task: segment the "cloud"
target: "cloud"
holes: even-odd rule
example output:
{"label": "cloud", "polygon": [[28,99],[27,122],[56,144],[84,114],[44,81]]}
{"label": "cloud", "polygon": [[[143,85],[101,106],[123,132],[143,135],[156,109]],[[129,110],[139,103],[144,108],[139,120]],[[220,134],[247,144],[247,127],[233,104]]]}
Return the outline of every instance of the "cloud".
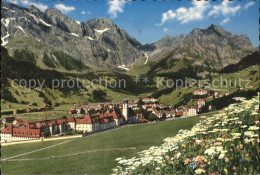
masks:
{"label": "cloud", "polygon": [[7,2],[12,3],[18,5],[19,4],[18,0],[7,0]]}
{"label": "cloud", "polygon": [[168,32],[170,30],[168,28],[164,28],[163,30],[164,32]]}
{"label": "cloud", "polygon": [[219,5],[213,6],[212,10],[208,13],[208,16],[212,16],[216,17],[220,15],[226,16],[231,15],[235,15],[241,8],[241,6],[240,5],[234,6],[229,6],[234,2],[224,1]]}
{"label": "cloud", "polygon": [[255,4],[254,2],[248,2],[244,7],[246,10],[251,6]]}
{"label": "cloud", "polygon": [[228,22],[229,22],[230,19],[228,18],[223,19],[225,20],[221,20],[223,21],[219,24],[223,25]]}
{"label": "cloud", "polygon": [[28,6],[32,5],[38,8],[39,10],[44,11],[49,8],[48,7],[48,6],[41,3],[36,2],[32,2],[28,0],[21,0],[20,2],[24,5]]}
{"label": "cloud", "polygon": [[161,24],[156,24],[157,26],[161,26],[167,21],[176,19],[176,20],[180,21],[181,24],[187,23],[192,21],[199,20],[203,19],[205,15],[204,14],[210,6],[209,2],[207,1],[193,1],[190,8],[181,7],[174,11],[170,10],[162,14]]}
{"label": "cloud", "polygon": [[172,10],[168,10],[168,11],[162,14],[161,24],[158,25],[161,25],[163,24],[167,21],[173,19],[177,16],[176,15]]}
{"label": "cloud", "polygon": [[89,11],[85,12],[87,11],[82,11],[81,14],[83,15],[88,14],[88,15],[92,13]]}
{"label": "cloud", "polygon": [[65,14],[75,10],[75,7],[71,6],[67,6],[63,4],[55,4],[55,8],[59,9],[61,12],[65,13]]}
{"label": "cloud", "polygon": [[123,13],[124,10],[123,9],[126,2],[126,1],[113,0],[109,0],[108,2],[109,8],[107,13],[110,14],[111,19],[112,18],[117,18],[118,13]]}

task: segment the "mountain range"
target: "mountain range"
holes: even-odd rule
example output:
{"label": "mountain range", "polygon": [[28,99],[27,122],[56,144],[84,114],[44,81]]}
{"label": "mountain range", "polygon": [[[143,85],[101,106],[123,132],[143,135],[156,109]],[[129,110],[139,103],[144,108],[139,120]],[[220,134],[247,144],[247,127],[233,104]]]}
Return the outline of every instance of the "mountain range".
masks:
{"label": "mountain range", "polygon": [[157,42],[150,44],[143,45],[124,30],[120,28],[110,20],[105,18],[98,18],[92,19],[84,23],[72,19],[67,16],[57,9],[48,9],[43,12],[33,6],[26,8],[3,1],[1,9],[1,35],[2,46],[6,47],[9,54],[15,58],[19,59],[19,55],[23,54],[28,57],[27,61],[33,62],[40,67],[65,71],[82,71],[90,69],[101,69],[131,72],[138,72],[138,70],[147,70],[141,73],[153,72],[162,73],[179,71],[181,65],[191,67],[200,75],[216,72],[227,66],[238,62],[244,57],[252,53],[254,48],[247,35],[243,34],[232,34],[222,29],[220,26],[212,25],[204,29],[195,28],[189,34],[171,37],[167,35]]}

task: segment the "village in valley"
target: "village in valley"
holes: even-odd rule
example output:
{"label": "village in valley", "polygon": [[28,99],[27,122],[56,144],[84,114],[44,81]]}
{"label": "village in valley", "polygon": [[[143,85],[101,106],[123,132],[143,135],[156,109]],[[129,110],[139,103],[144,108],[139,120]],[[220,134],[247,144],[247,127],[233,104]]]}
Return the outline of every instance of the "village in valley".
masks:
{"label": "village in valley", "polygon": [[[131,102],[125,97],[122,102],[104,103],[100,103],[90,104],[86,102],[71,106],[71,109],[68,109],[68,115],[61,117],[63,118],[49,119],[47,116],[45,120],[37,121],[24,121],[12,115],[12,116],[3,118],[1,121],[2,126],[1,131],[1,142],[14,142],[30,140],[44,140],[45,138],[49,138],[66,136],[80,134],[83,136],[87,136],[94,133],[108,130],[127,125],[134,124],[157,122],[171,120],[181,117],[184,118],[195,116],[199,113],[211,111],[213,106],[209,105],[207,111],[202,110],[206,103],[205,99],[201,97],[208,97],[213,96],[216,98],[219,96],[217,92],[213,93],[205,89],[198,89],[193,92],[197,99],[191,99],[197,105],[187,106],[182,106],[175,108],[173,106],[161,104],[159,98],[145,97],[140,97],[138,100]],[[228,93],[224,94],[228,96]]]}

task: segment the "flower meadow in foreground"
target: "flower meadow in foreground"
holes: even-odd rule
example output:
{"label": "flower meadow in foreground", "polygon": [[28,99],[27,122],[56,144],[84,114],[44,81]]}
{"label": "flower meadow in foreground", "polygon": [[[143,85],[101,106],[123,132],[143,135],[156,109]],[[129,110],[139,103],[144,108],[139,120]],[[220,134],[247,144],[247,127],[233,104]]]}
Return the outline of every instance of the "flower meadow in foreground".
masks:
{"label": "flower meadow in foreground", "polygon": [[113,174],[208,174],[212,175],[223,174],[259,174],[259,135],[258,136],[259,127],[259,101],[257,97],[247,101],[245,98],[235,98],[241,102],[230,105],[217,114],[208,117],[202,116],[200,122],[195,125],[191,130],[180,130],[178,134],[174,137],[170,137],[166,138],[161,146],[154,146],[146,150],[139,152],[137,156],[130,159],[120,158],[115,159],[119,165],[113,169]]}

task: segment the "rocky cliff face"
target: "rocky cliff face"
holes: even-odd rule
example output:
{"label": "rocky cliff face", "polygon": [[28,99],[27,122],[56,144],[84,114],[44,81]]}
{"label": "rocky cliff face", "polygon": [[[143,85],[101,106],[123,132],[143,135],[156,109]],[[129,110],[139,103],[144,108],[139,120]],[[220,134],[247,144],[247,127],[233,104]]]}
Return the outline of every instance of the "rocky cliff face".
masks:
{"label": "rocky cliff face", "polygon": [[142,50],[148,54],[150,58],[151,57],[152,57],[159,53],[164,52],[171,50],[176,49],[178,46],[183,40],[185,36],[183,35],[172,37],[168,35],[158,41],[158,42],[150,44],[145,44],[147,45],[142,46]]}
{"label": "rocky cliff face", "polygon": [[188,34],[186,36],[182,35],[174,37],[167,36],[155,43],[147,46],[145,49],[150,55],[154,59],[158,58],[165,53],[165,50],[173,50],[168,57],[168,59],[183,59],[192,60],[195,65],[202,66],[206,66],[218,70],[230,64],[238,62],[239,60],[252,52],[254,48],[251,43],[247,35],[243,35],[239,34],[234,35],[224,30],[219,26],[211,25],[204,29],[195,28]]}
{"label": "rocky cliff face", "polygon": [[184,57],[192,59],[197,58],[199,62],[207,62],[211,66],[215,68],[222,67],[226,66],[227,64],[234,63],[238,61],[252,51],[253,47],[250,41],[246,35],[233,35],[230,33],[225,31],[220,27],[215,25],[211,25],[205,29],[195,29],[186,36],[178,47],[175,53],[174,58],[180,58]]}
{"label": "rocky cliff face", "polygon": [[[137,48],[137,47],[141,45],[137,40],[128,35],[126,31],[121,29],[110,20],[105,18],[100,18],[98,19],[96,18],[86,22],[88,23],[85,23],[92,28],[94,32],[95,37],[97,40],[99,45],[103,46],[109,54],[109,58],[108,58],[110,63],[116,65],[128,65],[132,63],[138,58],[139,58],[140,52]],[[116,57],[117,59],[112,59]]]}
{"label": "rocky cliff face", "polygon": [[[195,65],[203,66],[218,70],[229,64],[238,62],[243,57],[251,53],[254,49],[247,35],[242,35],[238,34],[234,35],[225,31],[220,27],[213,24],[205,29],[194,29],[187,35],[182,35],[173,37],[166,36],[157,42],[152,44],[142,45],[135,39],[129,35],[125,30],[121,29],[109,19],[103,18],[98,18],[90,20],[85,23],[73,20],[65,15],[57,9],[49,9],[43,12],[32,6],[25,8],[9,3],[3,2],[1,9],[2,18],[1,23],[2,45],[10,49],[15,49],[15,45],[10,46],[8,43],[18,37],[25,36],[37,41],[43,43],[56,50],[62,51],[89,66],[99,68],[106,67],[117,71],[119,67],[124,67],[132,64],[140,57],[146,57],[145,64],[149,65],[149,61],[164,57],[168,59],[174,59],[190,60]],[[169,53],[170,55],[164,56]],[[21,45],[21,39],[19,44]]]}
{"label": "rocky cliff face", "polygon": [[16,5],[3,2],[1,10],[2,17],[1,21],[2,25],[1,29],[2,37],[2,45],[8,47],[8,42],[19,36],[27,36],[44,43],[57,50],[63,51],[86,64],[95,67],[106,67],[111,68],[123,65],[127,65],[139,58],[140,52],[137,46],[142,45],[137,41],[131,37],[123,30],[116,26],[111,20],[103,18],[91,20],[85,23],[73,20],[62,13],[57,9],[47,9],[44,13],[33,6],[28,8],[23,8]]}

